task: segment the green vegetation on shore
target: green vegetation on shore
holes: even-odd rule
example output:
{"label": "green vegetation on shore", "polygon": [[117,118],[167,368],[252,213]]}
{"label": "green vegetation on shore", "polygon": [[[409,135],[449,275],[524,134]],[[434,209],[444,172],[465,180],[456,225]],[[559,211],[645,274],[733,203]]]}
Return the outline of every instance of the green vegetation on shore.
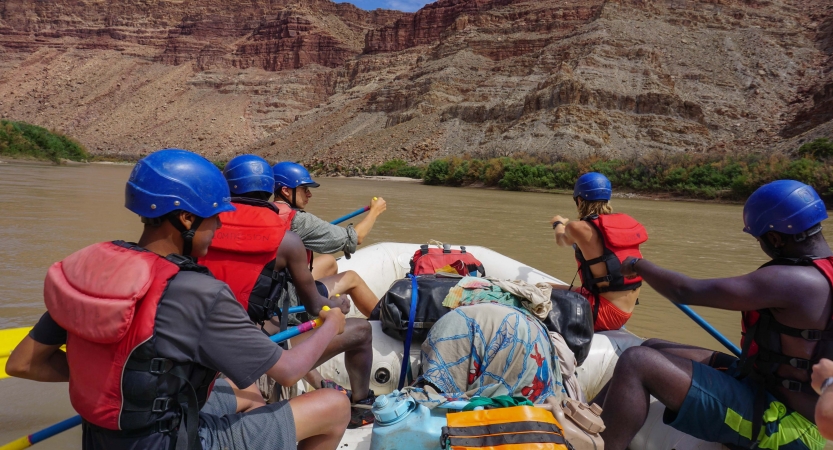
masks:
{"label": "green vegetation on shore", "polygon": [[795,179],[811,185],[824,197],[833,199],[833,141],[822,138],[800,146],[795,156],[750,154],[739,156],[655,152],[641,157],[607,160],[596,157],[581,159],[568,159],[545,162],[538,158],[525,156],[479,159],[467,157],[454,157],[436,160],[424,167],[413,166],[401,160],[394,160],[370,169],[368,174],[422,178],[426,184],[452,186],[482,185],[510,190],[572,190],[575,181],[580,174],[591,171],[603,173],[610,179],[615,189],[652,194],[661,193],[706,199],[742,200],[763,184],[778,179]]}
{"label": "green vegetation on shore", "polygon": [[77,161],[86,161],[91,157],[82,145],[68,137],[56,132],[52,132],[44,128],[21,122],[0,120],[0,155],[17,158],[21,157],[52,161],[59,164],[62,159]]}

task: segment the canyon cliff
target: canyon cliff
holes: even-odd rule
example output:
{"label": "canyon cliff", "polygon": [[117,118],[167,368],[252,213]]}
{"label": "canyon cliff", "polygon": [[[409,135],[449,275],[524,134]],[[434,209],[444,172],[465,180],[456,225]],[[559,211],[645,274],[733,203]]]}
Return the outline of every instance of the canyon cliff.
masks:
{"label": "canyon cliff", "polygon": [[791,150],[806,139],[833,134],[833,3],[823,0],[438,0],[413,13],[379,10],[369,12],[324,0],[150,0],[139,2],[123,0],[0,0],[0,116],[52,128],[74,136],[96,154],[135,157],[166,146],[187,148],[219,160],[244,152],[258,152],[273,161],[288,159],[345,167],[366,167],[394,157],[418,163],[449,155],[501,156],[521,152],[551,157],[580,156],[624,157],[652,152],[705,152]]}

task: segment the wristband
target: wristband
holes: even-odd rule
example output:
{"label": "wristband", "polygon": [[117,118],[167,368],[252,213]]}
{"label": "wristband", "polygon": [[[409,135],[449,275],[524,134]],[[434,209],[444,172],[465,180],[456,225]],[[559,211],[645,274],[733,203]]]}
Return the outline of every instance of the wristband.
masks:
{"label": "wristband", "polygon": [[559,225],[563,225],[567,226],[561,221],[556,221],[552,224],[552,228],[554,229]]}
{"label": "wristband", "polygon": [[825,379],[820,388],[820,391],[822,395],[826,389],[830,386],[833,385],[833,377],[828,377],[830,378]]}
{"label": "wristband", "polygon": [[632,272],[636,273],[635,266],[640,260],[641,262],[641,258],[636,258],[632,259],[630,264],[630,268]]}

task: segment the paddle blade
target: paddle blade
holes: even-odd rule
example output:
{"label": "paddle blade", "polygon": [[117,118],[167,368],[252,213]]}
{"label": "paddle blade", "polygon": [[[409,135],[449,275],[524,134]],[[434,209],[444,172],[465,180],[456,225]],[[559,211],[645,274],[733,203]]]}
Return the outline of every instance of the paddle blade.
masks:
{"label": "paddle blade", "polygon": [[25,327],[23,328],[17,328],[0,330],[0,379],[7,378],[8,376],[5,371],[6,364],[12,351],[28,334],[32,327]]}

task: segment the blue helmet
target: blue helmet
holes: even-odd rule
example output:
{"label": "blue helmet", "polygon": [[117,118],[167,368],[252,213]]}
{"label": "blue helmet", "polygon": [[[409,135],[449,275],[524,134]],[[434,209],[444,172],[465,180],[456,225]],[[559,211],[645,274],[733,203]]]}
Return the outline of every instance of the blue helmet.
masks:
{"label": "blue helmet", "polygon": [[255,155],[241,155],[234,158],[227,163],[223,172],[228,184],[231,193],[236,194],[242,194],[250,192],[265,192],[271,194],[274,190],[275,181],[272,172],[272,168],[266,160],[259,156]]}
{"label": "blue helmet", "polygon": [[828,218],[824,202],[820,198],[814,189],[810,186],[795,180],[778,180],[760,187],[749,197],[744,206],[743,213],[744,226],[743,231],[757,237],[761,236],[770,230],[791,235],[799,234]]}
{"label": "blue helmet", "polygon": [[300,186],[319,187],[320,185],[313,180],[307,170],[299,164],[286,161],[277,164],[273,167],[273,171],[275,184],[275,188],[286,187],[293,189]]}
{"label": "blue helmet", "polygon": [[217,167],[202,156],[185,150],[175,149],[164,149],[153,153],[140,160],[134,167],[125,188],[125,207],[142,217],[149,218],[158,218],[176,210],[183,210],[205,219],[221,212],[236,210],[230,201],[230,193],[226,181]]}
{"label": "blue helmet", "polygon": [[609,201],[612,193],[612,189],[610,181],[603,174],[595,172],[591,172],[583,175],[576,182],[573,195],[574,198],[579,197],[586,201],[597,201],[602,200]]}

